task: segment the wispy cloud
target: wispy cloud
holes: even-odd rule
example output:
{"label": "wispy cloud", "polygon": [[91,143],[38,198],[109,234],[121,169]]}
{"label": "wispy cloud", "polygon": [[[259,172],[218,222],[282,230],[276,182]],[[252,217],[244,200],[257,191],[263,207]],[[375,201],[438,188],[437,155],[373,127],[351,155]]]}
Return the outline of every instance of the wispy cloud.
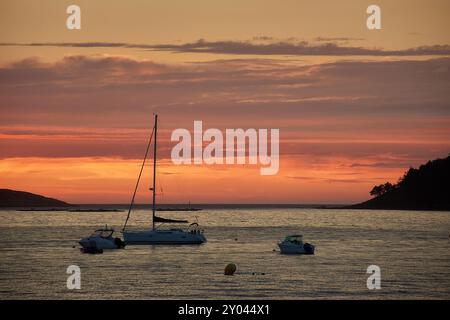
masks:
{"label": "wispy cloud", "polygon": [[278,40],[267,37],[257,37],[247,41],[236,41],[232,40],[220,41],[211,41],[200,39],[194,42],[183,43],[149,44],[122,43],[120,42],[53,42],[31,43],[0,43],[0,46],[61,47],[94,48],[118,48],[141,49],[157,51],[167,51],[181,53],[202,53],[221,54],[244,55],[284,55],[307,56],[395,56],[450,55],[450,45],[439,45],[421,46],[412,48],[396,50],[389,50],[381,48],[370,48],[354,46],[345,46],[338,43],[362,39],[345,37],[333,38],[318,37],[314,40],[320,43],[313,43],[306,41],[282,40]]}
{"label": "wispy cloud", "polygon": [[361,41],[366,39],[362,38],[346,37],[317,37],[313,40],[321,42],[342,42],[357,41]]}

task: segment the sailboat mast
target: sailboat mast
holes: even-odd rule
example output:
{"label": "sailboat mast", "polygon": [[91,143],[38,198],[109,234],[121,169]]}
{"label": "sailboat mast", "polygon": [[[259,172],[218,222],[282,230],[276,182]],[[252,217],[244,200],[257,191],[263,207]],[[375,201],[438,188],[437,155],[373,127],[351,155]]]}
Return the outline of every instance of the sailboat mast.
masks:
{"label": "sailboat mast", "polygon": [[159,115],[155,114],[154,133],[154,147],[153,168],[153,186],[152,190],[153,192],[152,213],[152,228],[154,231],[155,227],[155,221],[156,201],[156,169],[157,149],[157,122],[158,116]]}

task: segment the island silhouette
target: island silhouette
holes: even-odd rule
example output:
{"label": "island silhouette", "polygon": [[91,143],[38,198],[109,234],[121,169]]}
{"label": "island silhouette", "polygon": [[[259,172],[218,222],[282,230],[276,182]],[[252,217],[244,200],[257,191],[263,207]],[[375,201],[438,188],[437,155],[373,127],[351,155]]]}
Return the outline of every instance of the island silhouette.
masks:
{"label": "island silhouette", "polygon": [[417,169],[411,167],[395,184],[388,182],[375,186],[370,192],[373,198],[364,202],[346,207],[353,209],[383,209],[406,210],[433,210],[450,211],[450,155],[445,158],[432,160],[422,165]]}
{"label": "island silhouette", "polygon": [[63,201],[28,192],[6,189],[0,189],[0,207],[36,207],[41,208],[46,207],[50,208],[72,207],[73,205]]}

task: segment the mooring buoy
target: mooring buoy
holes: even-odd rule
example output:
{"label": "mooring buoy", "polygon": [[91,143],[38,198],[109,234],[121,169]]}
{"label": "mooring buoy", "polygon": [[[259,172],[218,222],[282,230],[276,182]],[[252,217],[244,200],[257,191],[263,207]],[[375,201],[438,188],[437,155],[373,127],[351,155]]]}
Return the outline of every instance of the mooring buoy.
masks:
{"label": "mooring buoy", "polygon": [[235,264],[231,263],[227,265],[224,270],[224,275],[233,275],[235,273],[236,269],[237,269]]}

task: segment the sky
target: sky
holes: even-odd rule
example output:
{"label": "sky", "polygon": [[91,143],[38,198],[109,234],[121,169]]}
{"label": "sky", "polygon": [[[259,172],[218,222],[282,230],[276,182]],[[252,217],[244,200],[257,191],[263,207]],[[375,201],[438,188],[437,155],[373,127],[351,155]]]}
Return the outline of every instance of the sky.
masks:
{"label": "sky", "polygon": [[[37,193],[75,203],[126,203],[130,201],[153,122],[153,113],[159,114],[158,163],[158,201],[168,203],[351,203],[367,200],[372,186],[388,181],[395,182],[408,168],[450,154],[450,1],[376,1],[352,0],[332,1],[266,0],[214,1],[198,0],[62,1],[0,0],[0,187]],[[280,129],[280,171],[274,176],[262,176],[256,165],[174,165],[169,157],[175,143],[170,140],[171,132],[179,127],[193,131],[193,120],[202,120],[204,128]],[[68,30],[66,7],[76,3],[81,9],[81,30]],[[368,30],[366,8],[375,3],[381,8],[381,30]],[[150,203],[151,168],[146,166],[137,199],[141,203]]]}

